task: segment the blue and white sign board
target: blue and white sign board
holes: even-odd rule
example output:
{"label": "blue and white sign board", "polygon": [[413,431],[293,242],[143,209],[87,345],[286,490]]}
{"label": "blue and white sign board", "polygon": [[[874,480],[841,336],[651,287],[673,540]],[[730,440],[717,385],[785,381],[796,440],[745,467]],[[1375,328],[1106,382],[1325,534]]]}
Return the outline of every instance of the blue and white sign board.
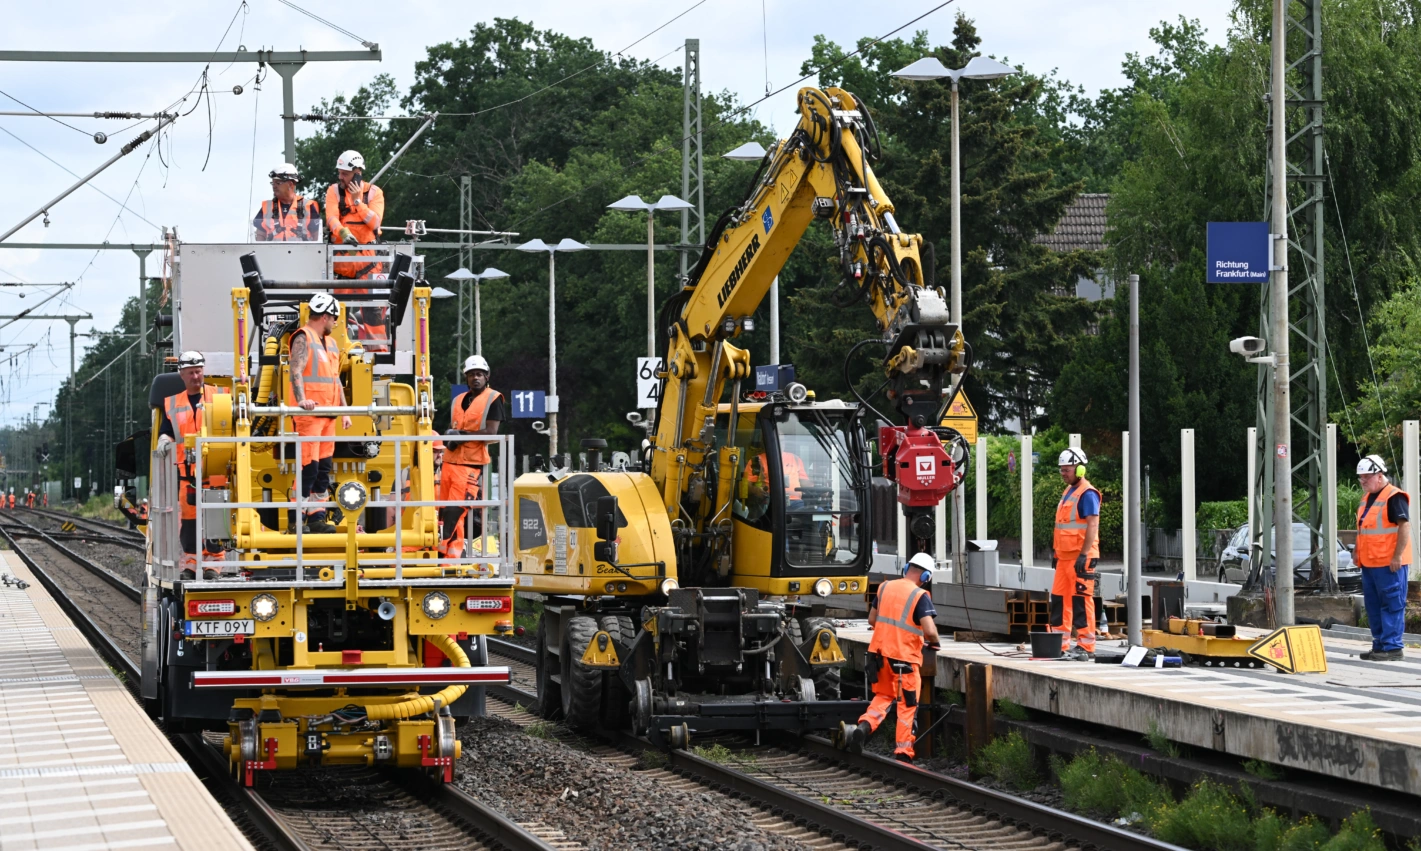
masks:
{"label": "blue and white sign board", "polygon": [[464,384],[453,384],[451,387],[451,406],[453,401],[458,399],[459,396],[468,391],[468,386]]}
{"label": "blue and white sign board", "polygon": [[513,419],[539,419],[546,416],[547,408],[545,391],[537,390],[516,390],[511,392],[512,415]]}
{"label": "blue and white sign board", "polygon": [[657,374],[664,370],[662,358],[651,358],[641,357],[637,359],[636,374],[636,409],[648,409],[658,407],[661,384]]}
{"label": "blue and white sign board", "polygon": [[774,392],[782,390],[795,380],[795,371],[792,364],[781,364],[777,365],[759,365],[755,367],[755,391],[760,392]]}
{"label": "blue and white sign board", "polygon": [[1207,256],[1206,279],[1207,283],[1268,283],[1272,261],[1272,241],[1268,222],[1208,222],[1207,227]]}

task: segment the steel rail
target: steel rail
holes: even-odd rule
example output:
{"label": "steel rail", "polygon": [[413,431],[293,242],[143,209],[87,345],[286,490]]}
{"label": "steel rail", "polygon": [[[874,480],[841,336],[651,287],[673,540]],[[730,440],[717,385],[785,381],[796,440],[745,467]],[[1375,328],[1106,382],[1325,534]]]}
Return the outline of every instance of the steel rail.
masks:
{"label": "steel rail", "polygon": [[0,537],[4,537],[12,549],[32,572],[74,624],[91,642],[96,650],[107,662],[125,675],[127,688],[136,694],[139,684],[139,668],[87,615],[62,589],[56,581],[18,544],[7,528],[0,526]]}
{"label": "steel rail", "polygon": [[456,786],[448,784],[438,784],[411,774],[405,774],[400,779],[413,791],[422,792],[426,797],[415,796],[417,800],[427,800],[446,810],[457,820],[469,825],[477,836],[510,851],[555,851],[556,847],[536,835],[504,814],[490,807]]}
{"label": "steel rail", "polygon": [[48,535],[45,531],[36,528],[16,518],[0,518],[0,523],[15,523],[28,529],[33,535],[38,537],[47,545],[58,551],[67,558],[94,574],[134,602],[141,602],[142,596],[141,590],[129,584],[112,572],[84,556],[74,552]]}
{"label": "steel rail", "polygon": [[1105,851],[1185,851],[1180,847],[1071,813],[870,753],[852,753],[838,748],[821,736],[805,735],[800,740],[801,749],[822,761],[840,766],[930,795],[946,798],[994,819],[1025,828],[1045,831],[1049,836],[1076,844],[1084,848]]}
{"label": "steel rail", "polygon": [[180,734],[175,737],[195,767],[201,767],[211,778],[210,785],[218,787],[227,798],[248,817],[257,829],[279,851],[313,851],[255,791],[240,785],[232,778],[230,766],[202,738],[200,734]]}
{"label": "steel rail", "polygon": [[114,537],[126,537],[144,540],[144,536],[135,530],[95,518],[82,517],[71,513],[47,508],[23,506],[17,505],[15,511],[28,511],[55,520],[74,522],[76,526],[88,528],[97,533],[105,534]]}

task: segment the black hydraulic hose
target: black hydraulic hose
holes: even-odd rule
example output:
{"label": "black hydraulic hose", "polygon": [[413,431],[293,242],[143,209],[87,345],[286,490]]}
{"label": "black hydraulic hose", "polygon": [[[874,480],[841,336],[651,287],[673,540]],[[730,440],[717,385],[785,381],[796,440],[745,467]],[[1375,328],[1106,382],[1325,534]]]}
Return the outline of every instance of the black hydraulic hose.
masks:
{"label": "black hydraulic hose", "polygon": [[883,422],[894,422],[891,418],[885,416],[860,394],[850,376],[849,366],[854,355],[863,346],[874,343],[881,343],[881,340],[871,338],[859,342],[850,349],[845,358],[843,365],[843,374],[846,384],[858,402],[865,408],[870,411]]}
{"label": "black hydraulic hose", "polygon": [[931,241],[923,240],[920,255],[923,262],[921,269],[923,286],[932,289],[936,289],[936,270],[935,247]]}

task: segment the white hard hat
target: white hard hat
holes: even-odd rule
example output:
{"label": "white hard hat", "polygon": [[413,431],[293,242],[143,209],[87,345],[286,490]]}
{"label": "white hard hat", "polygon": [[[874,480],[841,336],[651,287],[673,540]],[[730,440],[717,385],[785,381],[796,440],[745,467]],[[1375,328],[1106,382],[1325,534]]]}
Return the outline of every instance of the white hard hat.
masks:
{"label": "white hard hat", "polygon": [[200,351],[189,350],[181,353],[178,360],[178,365],[179,369],[193,367],[201,367],[205,365],[205,357]]}
{"label": "white hard hat", "polygon": [[488,361],[483,357],[479,355],[472,355],[465,359],[463,366],[463,372],[467,373],[473,370],[480,370],[490,374],[491,370]]}
{"label": "white hard hat", "polygon": [[269,177],[273,179],[279,179],[294,182],[299,182],[300,178],[299,173],[295,165],[290,163],[283,163],[269,173]]}
{"label": "white hard hat", "polygon": [[1388,470],[1384,460],[1378,455],[1373,454],[1365,457],[1360,460],[1357,465],[1356,472],[1359,475],[1378,473],[1386,474]]}
{"label": "white hard hat", "polygon": [[353,150],[347,150],[338,157],[336,167],[339,170],[350,170],[359,169],[363,170],[365,166],[365,162],[362,155],[358,152]]}
{"label": "white hard hat", "polygon": [[1086,455],[1083,450],[1077,448],[1069,447],[1058,456],[1058,466],[1077,465],[1084,465],[1088,463]]}
{"label": "white hard hat", "polygon": [[314,295],[309,302],[309,311],[311,315],[330,315],[338,318],[340,311],[340,304],[331,294],[322,292]]}
{"label": "white hard hat", "polygon": [[935,565],[934,557],[930,554],[925,552],[919,552],[910,558],[908,564],[911,567],[917,567],[924,570],[930,571]]}

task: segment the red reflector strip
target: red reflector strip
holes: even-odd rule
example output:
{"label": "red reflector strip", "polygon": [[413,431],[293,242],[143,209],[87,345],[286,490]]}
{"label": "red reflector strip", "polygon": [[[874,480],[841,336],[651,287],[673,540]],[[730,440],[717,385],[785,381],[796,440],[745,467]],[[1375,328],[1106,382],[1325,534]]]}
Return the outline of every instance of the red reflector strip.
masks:
{"label": "red reflector strip", "polygon": [[369,686],[458,685],[507,684],[510,680],[509,668],[501,665],[465,668],[372,669],[361,671],[331,669],[248,672],[201,671],[192,673],[194,688],[301,688]]}
{"label": "red reflector strip", "polygon": [[187,607],[188,617],[219,616],[228,616],[236,613],[237,607],[235,600],[187,600]]}
{"label": "red reflector strip", "polygon": [[468,597],[465,601],[465,609],[470,612],[493,613],[504,613],[512,611],[512,597]]}

